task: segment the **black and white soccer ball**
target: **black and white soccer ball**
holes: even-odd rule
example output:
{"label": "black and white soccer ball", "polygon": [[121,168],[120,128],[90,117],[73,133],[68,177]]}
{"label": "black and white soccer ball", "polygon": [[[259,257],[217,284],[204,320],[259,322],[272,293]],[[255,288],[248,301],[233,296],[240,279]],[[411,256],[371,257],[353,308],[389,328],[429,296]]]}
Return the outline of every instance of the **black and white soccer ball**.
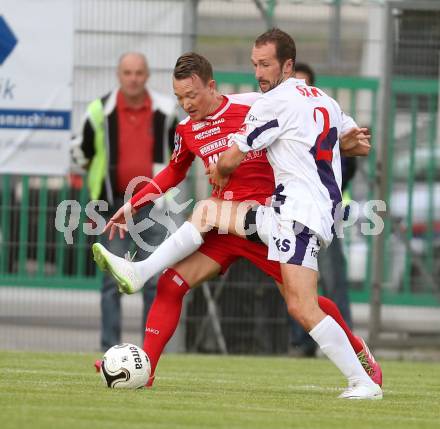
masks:
{"label": "black and white soccer ball", "polygon": [[100,371],[101,377],[107,387],[112,388],[136,389],[144,386],[148,381],[151,371],[150,361],[147,355],[142,349],[135,345],[127,343],[112,346],[104,355]]}

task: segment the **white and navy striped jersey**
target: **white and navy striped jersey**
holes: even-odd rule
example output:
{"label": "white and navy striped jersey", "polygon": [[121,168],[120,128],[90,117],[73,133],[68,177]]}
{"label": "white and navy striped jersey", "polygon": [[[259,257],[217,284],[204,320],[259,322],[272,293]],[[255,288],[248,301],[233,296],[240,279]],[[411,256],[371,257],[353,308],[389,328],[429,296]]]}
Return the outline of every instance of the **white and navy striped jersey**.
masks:
{"label": "white and navy striped jersey", "polygon": [[331,242],[336,209],[341,202],[341,165],[339,145],[339,135],[344,131],[356,125],[351,118],[343,114],[337,102],[318,88],[307,86],[303,80],[290,78],[274,89],[264,94],[252,106],[247,115],[241,131],[233,136],[231,143],[236,143],[242,152],[267,148],[268,158],[274,171],[276,186],[272,204],[281,219],[297,221],[314,231],[326,246]]}

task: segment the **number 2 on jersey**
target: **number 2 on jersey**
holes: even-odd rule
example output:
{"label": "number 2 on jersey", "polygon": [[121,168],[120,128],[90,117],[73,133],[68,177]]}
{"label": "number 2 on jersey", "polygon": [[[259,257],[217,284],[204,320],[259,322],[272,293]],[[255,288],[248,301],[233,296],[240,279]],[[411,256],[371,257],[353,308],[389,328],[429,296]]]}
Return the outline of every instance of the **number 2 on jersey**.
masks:
{"label": "number 2 on jersey", "polygon": [[[313,114],[314,120],[317,124],[317,112],[321,112],[323,119],[323,128],[322,132],[318,136],[315,144],[316,146],[316,160],[318,161],[322,160],[332,162],[333,154],[333,145],[328,140],[330,129],[330,117],[328,112],[326,108],[322,107],[316,107]],[[329,149],[323,149],[322,146],[325,141]]]}

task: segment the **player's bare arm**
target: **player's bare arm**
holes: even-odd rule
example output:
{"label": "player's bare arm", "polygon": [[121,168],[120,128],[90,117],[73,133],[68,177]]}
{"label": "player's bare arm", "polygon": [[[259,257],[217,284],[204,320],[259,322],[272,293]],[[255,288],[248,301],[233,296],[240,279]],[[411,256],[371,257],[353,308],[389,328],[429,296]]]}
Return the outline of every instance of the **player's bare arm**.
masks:
{"label": "player's bare arm", "polygon": [[241,151],[235,143],[229,149],[222,153],[216,165],[218,174],[221,177],[229,176],[240,164],[242,160],[246,157],[247,154]]}
{"label": "player's bare arm", "polygon": [[342,155],[347,157],[360,156],[368,156],[371,148],[370,140],[371,136],[367,128],[362,128],[354,127],[345,133],[340,135],[340,150]]}

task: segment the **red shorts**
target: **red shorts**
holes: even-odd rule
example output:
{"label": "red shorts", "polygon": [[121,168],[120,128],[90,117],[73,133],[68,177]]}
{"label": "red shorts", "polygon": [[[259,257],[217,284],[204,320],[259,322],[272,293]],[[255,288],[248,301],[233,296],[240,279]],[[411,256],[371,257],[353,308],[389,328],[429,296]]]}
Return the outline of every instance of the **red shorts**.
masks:
{"label": "red shorts", "polygon": [[212,259],[221,265],[221,273],[223,274],[231,264],[242,257],[248,260],[276,281],[282,284],[280,265],[278,261],[271,261],[267,259],[268,255],[268,248],[263,244],[258,243],[230,234],[218,234],[218,229],[213,229],[205,235],[203,245],[197,250]]}

